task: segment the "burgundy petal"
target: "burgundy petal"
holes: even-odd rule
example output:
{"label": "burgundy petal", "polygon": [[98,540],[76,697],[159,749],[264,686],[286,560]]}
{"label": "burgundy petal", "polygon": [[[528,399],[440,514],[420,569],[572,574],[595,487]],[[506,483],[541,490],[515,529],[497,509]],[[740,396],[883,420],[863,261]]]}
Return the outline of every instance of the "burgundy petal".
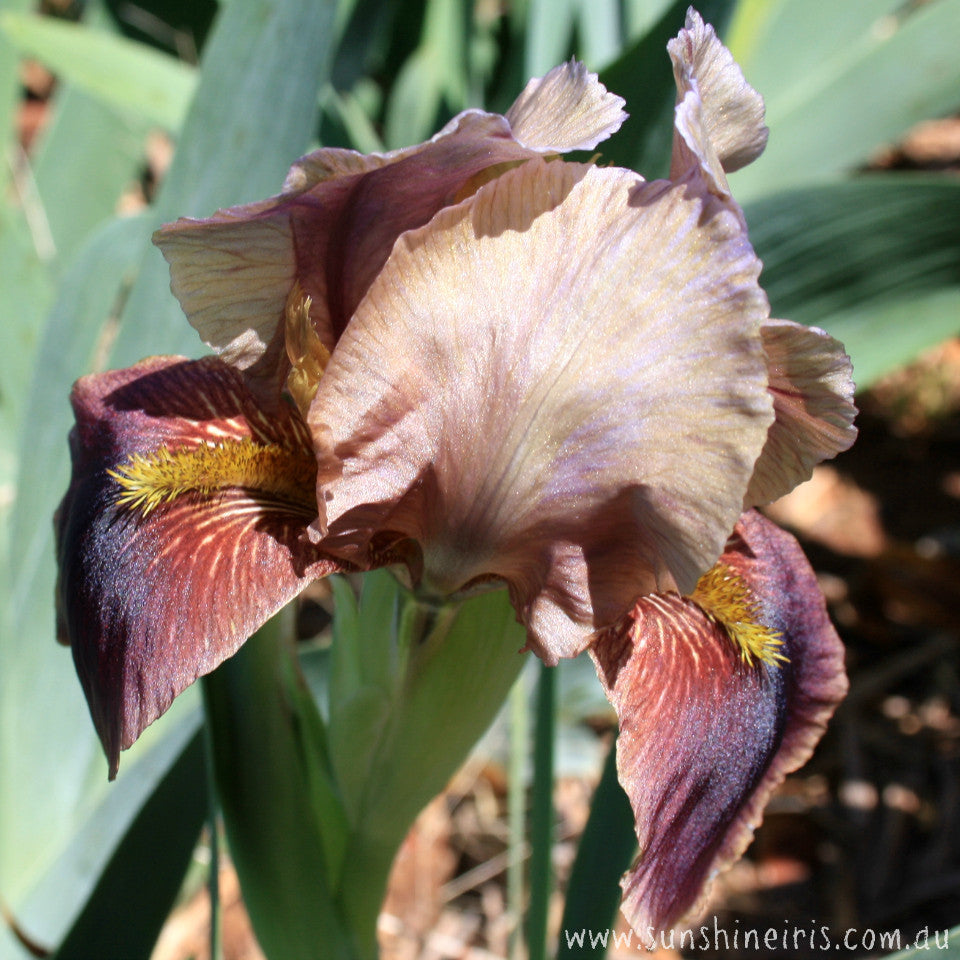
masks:
{"label": "burgundy petal", "polygon": [[795,540],[754,511],[743,515],[721,561],[745,585],[754,599],[759,622],[781,635],[783,662],[747,664],[723,627],[692,600],[671,593],[645,597],[619,626],[604,632],[591,650],[602,683],[619,716],[618,773],[635,813],[641,856],[623,879],[625,916],[638,931],[676,926],[702,905],[710,878],[743,853],[771,793],[785,776],[807,760],[847,687],[841,643],[828,618],[815,577]]}
{"label": "burgundy petal", "polygon": [[[261,415],[237,372],[216,359],[153,358],[128,369],[87,377],[77,383],[71,396],[78,424],[71,435],[73,478],[56,518],[59,568],[58,599],[61,639],[70,643],[95,724],[109,759],[111,778],[116,772],[119,756],[186,686],[228,657],[261,624],[311,580],[338,568],[308,543],[303,532],[314,514],[311,449],[302,426],[292,417],[272,422]],[[217,490],[187,490],[148,509],[121,501],[125,491],[119,479],[135,460],[166,452],[212,451],[217,446],[293,470],[267,484],[253,476],[249,486],[224,484]]]}

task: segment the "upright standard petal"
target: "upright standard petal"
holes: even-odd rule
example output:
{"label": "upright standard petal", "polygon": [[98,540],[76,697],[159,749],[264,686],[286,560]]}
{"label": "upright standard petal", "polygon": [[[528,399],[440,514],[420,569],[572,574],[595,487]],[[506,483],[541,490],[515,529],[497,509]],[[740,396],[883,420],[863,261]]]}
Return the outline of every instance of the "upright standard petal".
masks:
{"label": "upright standard petal", "polygon": [[628,116],[623,109],[626,101],[606,90],[595,74],[589,72],[582,63],[572,60],[554,68],[543,77],[531,80],[506,114],[515,138],[526,147],[546,152],[560,152],[591,149],[617,131]]}
{"label": "upright standard petal", "polygon": [[304,532],[317,513],[314,497],[315,465],[307,433],[294,416],[269,420],[262,415],[236,371],[215,359],[153,358],[125,370],[87,377],[77,382],[72,397],[77,423],[71,437],[74,476],[56,517],[60,639],[70,643],[94,721],[115,776],[120,755],[186,686],[228,657],[258,627],[311,580],[339,568],[308,542]]}
{"label": "upright standard petal", "polygon": [[857,411],[853,403],[854,387],[851,362],[840,343],[818,328],[810,328],[785,320],[769,320],[761,329],[769,371],[769,387],[774,403],[775,420],[755,469],[745,500],[745,507],[765,504],[784,495],[811,476],[814,465],[850,448],[858,432],[853,424]]}
{"label": "upright standard petal", "polygon": [[532,161],[489,184],[460,206],[443,211],[426,228],[404,235],[334,351],[308,417],[318,451],[321,544],[336,555],[365,565],[382,546],[405,539],[418,545],[425,581],[441,593],[494,577],[506,580],[534,648],[548,663],[582,650],[593,630],[617,620],[641,594],[678,585],[688,591],[719,555],[741,509],[742,497],[773,416],[759,331],[767,303],[756,282],[759,265],[733,214],[711,198],[663,182],[646,184],[627,171]]}
{"label": "upright standard petal", "polygon": [[764,106],[762,98],[744,79],[742,72],[730,53],[720,42],[712,26],[705,24],[697,12],[689,8],[685,27],[668,45],[678,90],[674,151],[670,179],[680,179],[692,169],[699,168],[713,190],[720,195],[729,195],[725,172],[735,171],[756,159],[766,146],[768,131],[764,123]]}
{"label": "upright standard petal", "polygon": [[643,598],[618,626],[603,633],[590,648],[599,676],[618,715],[617,771],[635,812],[640,855],[623,880],[623,912],[637,932],[650,937],[682,922],[701,907],[711,877],[743,854],[768,798],[786,775],[806,762],[847,687],[841,642],[830,623],[816,579],[796,541],[756,512],[744,513],[717,567],[703,578],[692,598],[663,593]]}
{"label": "upright standard petal", "polygon": [[181,219],[160,229],[153,238],[170,264],[172,290],[203,339],[227,362],[247,370],[262,360],[271,368],[263,372],[271,377],[278,350],[268,354],[281,326],[288,294],[296,282],[311,302],[312,321],[323,344],[331,350],[401,232],[422,225],[487,170],[538,155],[514,141],[505,118],[471,110],[454,119],[433,141],[389,154],[365,156],[351,151],[326,149],[299,160],[290,171],[283,194],[269,200],[223,210],[206,220]]}
{"label": "upright standard petal", "polygon": [[423,225],[442,207],[455,203],[510,166],[539,155],[591,147],[617,130],[625,117],[622,99],[611,94],[582,65],[572,61],[529,83],[506,118],[476,110],[463,111],[428,142],[386,154],[364,155],[343,149],[322,149],[300,159],[291,169],[280,195],[267,201],[226,209],[205,220],[182,219],[159,230],[153,238],[171,265],[172,290],[204,341],[230,364],[277,381],[274,366],[283,359],[276,339],[288,294],[296,282],[311,301],[312,320],[323,344],[332,349],[366,290],[383,265],[398,235]]}

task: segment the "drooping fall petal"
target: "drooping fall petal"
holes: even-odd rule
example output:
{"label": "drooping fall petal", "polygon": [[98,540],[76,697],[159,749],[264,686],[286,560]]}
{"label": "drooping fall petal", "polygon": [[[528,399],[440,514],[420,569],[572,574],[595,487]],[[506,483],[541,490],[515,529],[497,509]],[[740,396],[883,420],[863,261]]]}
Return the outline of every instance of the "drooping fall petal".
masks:
{"label": "drooping fall petal", "polygon": [[841,344],[823,331],[784,320],[769,320],[761,329],[770,375],[769,388],[773,397],[775,418],[747,492],[745,506],[762,505],[784,495],[811,476],[815,465],[849,448],[858,434],[853,422],[857,412],[853,403],[854,387],[851,363]]}
{"label": "drooping fall petal", "polygon": [[307,434],[294,417],[267,420],[258,410],[238,373],[216,359],[153,358],[128,369],[80,379],[71,396],[78,424],[71,437],[73,477],[56,519],[59,564],[58,605],[61,639],[70,643],[95,724],[115,775],[119,756],[186,686],[228,657],[261,624],[311,580],[338,568],[307,541],[304,531],[317,512],[313,497],[315,468]]}
{"label": "drooping fall petal", "polygon": [[698,168],[712,190],[720,196],[730,196],[725,173],[735,171],[756,159],[766,146],[768,130],[764,123],[764,106],[762,98],[744,79],[742,72],[730,53],[720,42],[712,26],[706,24],[691,7],[687,15],[685,28],[668,45],[678,89],[671,179],[679,180],[692,169]]}
{"label": "drooping fall petal", "polygon": [[616,130],[624,118],[622,99],[609,93],[581,64],[569,63],[530,83],[510,112],[518,131],[502,116],[469,109],[455,118],[428,142],[386,154],[364,155],[344,149],[321,149],[294,163],[280,196],[261,202],[222,210],[207,220],[182,219],[159,230],[154,239],[171,265],[172,289],[200,336],[226,361],[245,370],[262,363],[269,369],[252,373],[272,377],[279,350],[265,357],[276,335],[289,291],[296,281],[311,300],[312,319],[322,342],[331,350],[401,232],[424,225],[441,207],[454,203],[506,168],[546,152],[561,152],[595,144]]}
{"label": "drooping fall petal", "polygon": [[441,593],[456,590],[478,579],[505,579],[536,651],[550,663],[581,650],[593,630],[616,620],[642,594],[676,585],[689,590],[720,553],[741,509],[743,493],[773,417],[758,329],[767,305],[756,283],[758,264],[734,214],[713,198],[662,182],[646,184],[627,171],[532,161],[494,180],[462,205],[442,211],[427,227],[404,235],[334,351],[308,417],[319,456],[318,500],[326,510],[317,525],[325,549],[364,566],[384,543],[407,538],[420,546],[425,581]]}
{"label": "drooping fall petal", "polygon": [[[619,716],[618,773],[635,813],[641,855],[623,880],[623,912],[638,932],[657,931],[679,924],[702,904],[710,878],[743,853],[770,794],[786,775],[807,760],[846,688],[842,645],[830,623],[815,577],[795,540],[754,511],[743,515],[721,560],[719,586],[732,585],[730,595],[716,604],[663,593],[642,599],[620,625],[603,633],[591,649],[599,676]],[[777,653],[762,662],[747,663],[738,636],[756,626],[768,630]],[[731,608],[731,623],[722,623],[724,602]]]}

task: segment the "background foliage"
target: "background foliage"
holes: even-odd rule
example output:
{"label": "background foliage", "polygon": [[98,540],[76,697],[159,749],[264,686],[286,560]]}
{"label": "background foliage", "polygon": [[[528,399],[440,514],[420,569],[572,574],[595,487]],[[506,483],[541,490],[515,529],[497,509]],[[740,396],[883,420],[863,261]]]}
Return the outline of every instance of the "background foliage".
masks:
{"label": "background foliage", "polygon": [[[159,353],[201,354],[202,347],[169,292],[166,265],[148,240],[158,223],[275,193],[291,160],[319,143],[373,151],[417,143],[468,105],[504,110],[528,78],[575,54],[626,99],[631,121],[603,149],[603,161],[627,165],[652,178],[666,171],[674,87],[664,43],[682,24],[685,3],[644,0],[267,0],[52,3],[40,13],[26,0],[0,2],[0,125],[5,143],[0,175],[0,839],[0,894],[24,931],[61,957],[146,956],[183,879],[208,806],[197,695],[185,695],[126,758],[121,778],[111,787],[69,656],[54,640],[52,513],[67,483],[68,387],[77,376]],[[772,139],[762,160],[733,177],[733,190],[744,205],[774,313],[823,327],[848,344],[861,389],[960,329],[960,181],[945,176],[864,171],[878,149],[900,138],[914,122],[960,108],[960,0],[704,0],[698,9],[720,29],[751,82],[765,95]],[[407,744],[435,729],[439,709],[464,693],[430,686],[437,664],[370,676],[385,662],[349,645],[359,637],[403,654],[403,619],[414,615],[391,583],[378,578],[358,603],[346,582],[337,586],[339,632],[332,651],[307,654],[308,688],[277,648],[264,648],[281,688],[307,719],[321,718],[314,744],[333,770],[344,742],[367,744],[385,778],[379,795],[365,780],[352,786],[371,814],[362,855],[387,858],[416,809],[436,791],[502,701],[519,667],[482,674],[487,694],[463,743],[432,734],[444,755],[431,776]],[[276,834],[275,857],[295,856],[311,817],[337,822],[314,759],[293,758],[274,775],[260,811]],[[221,782],[240,782],[248,750],[276,756],[299,741],[235,710],[243,663],[207,689]],[[26,57],[43,63],[58,78],[41,131],[28,146],[18,123],[24,116],[21,65]],[[469,650],[480,619],[502,647],[520,647],[507,610],[494,605],[446,627]],[[309,955],[318,928],[274,930],[260,919],[260,940],[279,957]],[[358,716],[414,675],[429,693],[375,719],[375,730],[357,731]],[[336,874],[346,855],[328,826],[306,844]],[[223,797],[230,841],[256,829],[230,804],[256,781]],[[299,810],[302,784],[285,801],[282,785],[291,768],[307,778],[311,815]],[[393,634],[344,626],[374,608],[370,623],[393,623]],[[0,957],[26,957],[23,946],[3,927]],[[168,170],[150,154],[160,136],[175,146]],[[246,890],[252,911],[264,915],[271,893]],[[405,776],[421,780],[398,807]],[[601,878],[588,871],[586,887],[600,890]]]}

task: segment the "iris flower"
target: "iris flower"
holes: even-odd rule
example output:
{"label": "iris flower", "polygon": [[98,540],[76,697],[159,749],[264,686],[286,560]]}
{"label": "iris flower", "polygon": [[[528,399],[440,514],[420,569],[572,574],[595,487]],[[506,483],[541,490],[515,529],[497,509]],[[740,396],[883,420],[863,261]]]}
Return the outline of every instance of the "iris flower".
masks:
{"label": "iris flower", "polygon": [[213,669],[314,577],[393,564],[417,590],[445,596],[489,584],[505,585],[532,650],[549,665],[588,650],[619,719],[618,771],[636,816],[640,855],[624,879],[624,912],[637,929],[672,926],[697,909],[710,876],[741,854],[773,788],[808,757],[846,687],[841,647],[810,568],[796,543],[753,509],[784,494],[854,440],[851,369],[841,346],[822,331],[771,317],[742,214],[725,175],[757,158],[766,143],[762,101],[711,29],[693,11],[669,48],[678,88],[670,178],[648,182],[631,170],[562,161],[566,150],[591,150],[622,125],[624,104],[575,61],[531,82],[504,117],[469,109],[424,144],[378,156],[324,148],[295,163],[278,197],[166,226],[156,236],[186,315],[216,355],[195,361],[167,356],[80,380],[73,391],[72,481],[57,517],[60,620],[110,763],[197,677]]}

